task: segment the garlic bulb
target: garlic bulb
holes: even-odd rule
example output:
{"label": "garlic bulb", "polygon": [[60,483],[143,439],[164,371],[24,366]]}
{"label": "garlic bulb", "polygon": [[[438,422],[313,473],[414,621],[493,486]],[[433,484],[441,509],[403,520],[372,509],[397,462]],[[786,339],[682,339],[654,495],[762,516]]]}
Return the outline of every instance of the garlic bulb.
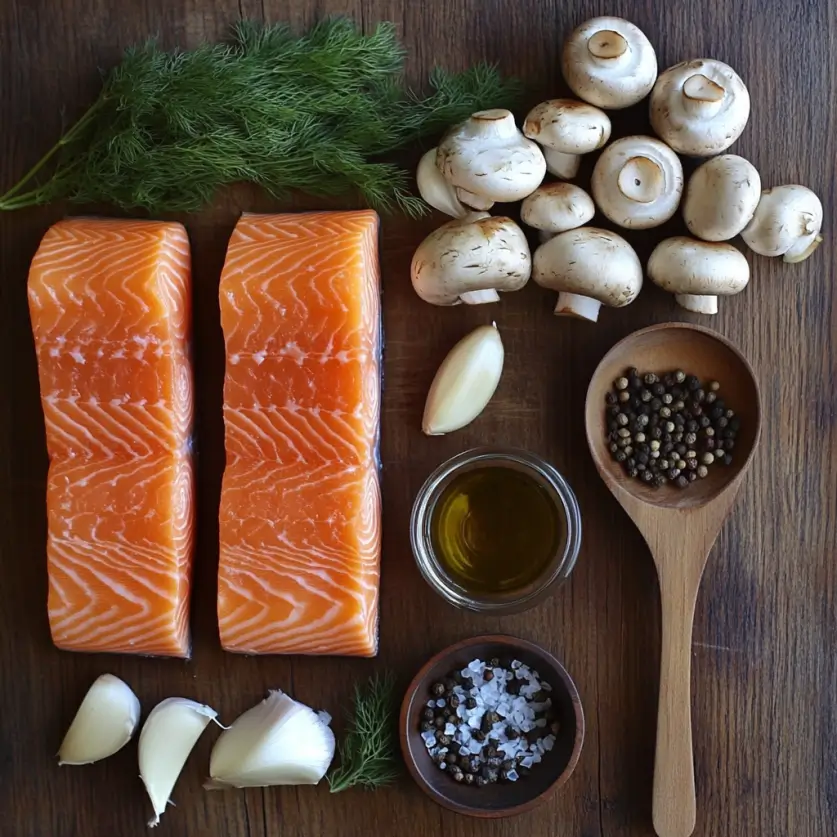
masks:
{"label": "garlic bulb", "polygon": [[495,392],[501,377],[504,359],[504,348],[496,325],[478,327],[455,345],[438,369],[427,396],[422,425],[423,432],[427,435],[441,435],[464,427],[476,418],[483,410]]}
{"label": "garlic bulb", "polygon": [[213,748],[210,761],[210,779],[205,785],[207,790],[282,785],[318,784],[328,769],[335,753],[335,737],[328,724],[330,717],[325,713],[319,714],[280,691],[270,691],[265,700],[242,714],[219,737]]}
{"label": "garlic bulb", "polygon": [[208,723],[217,717],[217,713],[209,707],[185,698],[175,697],[163,700],[150,713],[144,724],[140,735],[138,749],[140,775],[152,803],[154,815],[148,826],[156,826],[169,801],[170,795],[188,757]]}
{"label": "garlic bulb", "polygon": [[111,674],[103,674],[94,681],[85,696],[62,742],[58,755],[60,765],[77,765],[93,763],[112,755],[121,749],[133,736],[140,718],[140,704],[135,694],[125,682]]}

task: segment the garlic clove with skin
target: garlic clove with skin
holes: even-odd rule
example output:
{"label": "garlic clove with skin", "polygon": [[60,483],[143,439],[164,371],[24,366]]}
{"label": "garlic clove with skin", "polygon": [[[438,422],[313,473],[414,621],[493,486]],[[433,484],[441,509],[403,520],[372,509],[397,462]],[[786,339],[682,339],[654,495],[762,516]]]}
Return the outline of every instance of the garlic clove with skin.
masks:
{"label": "garlic clove with skin", "polygon": [[422,156],[417,168],[416,178],[418,190],[422,198],[431,206],[443,213],[456,218],[461,218],[468,214],[469,209],[461,203],[456,194],[456,189],[447,182],[436,165],[437,148],[432,148]]}
{"label": "garlic clove with skin", "polygon": [[443,435],[466,426],[482,412],[494,394],[501,378],[504,360],[504,348],[496,325],[480,326],[458,342],[449,353],[440,366],[434,378],[427,397],[421,429],[427,435]]}
{"label": "garlic clove with skin", "polygon": [[84,697],[58,751],[59,765],[80,765],[93,763],[113,755],[128,743],[136,730],[140,716],[140,704],[135,694],[125,682],[111,674],[103,674],[95,680]]}
{"label": "garlic clove with skin", "polygon": [[325,713],[316,713],[309,707],[276,690],[270,692],[265,700],[243,713],[220,735],[213,748],[210,761],[210,779],[203,785],[207,790],[284,785],[315,785],[323,778],[333,759],[335,751],[335,737],[328,724],[330,717]]}
{"label": "garlic clove with skin", "polygon": [[144,723],[139,739],[138,752],[140,775],[152,804],[154,816],[149,822],[150,827],[156,826],[168,803],[170,795],[188,757],[209,722],[218,716],[214,709],[185,698],[173,697],[164,700],[155,706]]}

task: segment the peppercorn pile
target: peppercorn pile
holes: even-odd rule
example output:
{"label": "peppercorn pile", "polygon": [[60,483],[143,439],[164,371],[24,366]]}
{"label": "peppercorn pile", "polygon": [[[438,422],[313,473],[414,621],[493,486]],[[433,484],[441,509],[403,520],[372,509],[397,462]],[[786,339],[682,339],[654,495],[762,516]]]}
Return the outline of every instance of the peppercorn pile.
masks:
{"label": "peppercorn pile", "polygon": [[456,782],[481,787],[500,781],[511,782],[520,779],[553,748],[560,728],[549,694],[553,688],[522,662],[514,659],[507,668],[496,657],[487,663],[477,659],[470,662],[468,666],[431,686],[431,696],[422,712],[420,725],[423,739],[434,763]]}
{"label": "peppercorn pile", "polygon": [[740,420],[720,397],[720,385],[716,380],[702,384],[698,377],[679,370],[660,376],[650,372],[641,375],[635,367],[613,382],[613,389],[606,394],[608,441],[612,457],[622,465],[629,477],[639,479],[655,488],[670,484],[682,489],[699,479],[706,477],[714,464],[731,465]]}

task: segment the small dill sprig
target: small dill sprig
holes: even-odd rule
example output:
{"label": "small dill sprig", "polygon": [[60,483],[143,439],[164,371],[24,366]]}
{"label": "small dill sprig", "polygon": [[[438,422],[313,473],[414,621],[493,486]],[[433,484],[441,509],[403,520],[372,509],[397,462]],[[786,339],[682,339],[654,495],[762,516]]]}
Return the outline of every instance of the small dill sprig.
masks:
{"label": "small dill sprig", "polygon": [[163,51],[153,40],[127,51],[121,63],[108,74],[98,99],[26,175],[0,198],[0,210],[12,210],[62,199],[78,203],[109,203],[124,209],[143,209],[151,213],[194,212],[211,202],[220,188],[236,182],[253,182],[278,199],[296,191],[316,196],[359,196],[367,205],[386,212],[398,208],[410,216],[421,215],[427,208],[411,191],[409,173],[382,157],[441,131],[479,109],[511,105],[520,88],[515,81],[503,79],[496,69],[482,64],[456,75],[436,68],[429,78],[429,95],[421,96],[403,85],[404,52],[392,24],[382,23],[370,34],[362,34],[350,20],[329,17],[300,37],[284,26],[241,22],[234,27],[230,43],[204,44],[191,51]]}
{"label": "small dill sprig", "polygon": [[394,678],[390,672],[383,676],[373,675],[363,688],[356,686],[353,709],[349,727],[343,740],[339,746],[340,764],[327,775],[331,792],[336,793],[358,785],[368,788],[376,788],[390,783],[397,777],[394,696]]}

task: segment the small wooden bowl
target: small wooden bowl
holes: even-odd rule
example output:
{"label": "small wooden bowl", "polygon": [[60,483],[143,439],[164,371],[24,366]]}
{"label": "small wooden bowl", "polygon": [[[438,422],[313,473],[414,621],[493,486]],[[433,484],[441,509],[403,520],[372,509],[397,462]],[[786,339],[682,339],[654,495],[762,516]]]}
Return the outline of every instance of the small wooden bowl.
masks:
{"label": "small wooden bowl", "polygon": [[[508,817],[528,811],[542,803],[568,780],[580,757],[585,729],[584,716],[577,688],[569,674],[554,656],[534,643],[510,636],[488,635],[464,640],[443,650],[426,663],[411,682],[402,703],[400,718],[400,739],[403,758],[411,774],[421,789],[437,803],[455,812],[475,817],[492,818]],[[542,762],[532,767],[530,774],[514,782],[494,784],[482,787],[459,784],[433,764],[420,733],[421,713],[430,697],[430,686],[476,659],[490,660],[493,656],[508,662],[516,658],[535,671],[552,686],[551,698],[561,726],[554,748],[544,755]]]}

